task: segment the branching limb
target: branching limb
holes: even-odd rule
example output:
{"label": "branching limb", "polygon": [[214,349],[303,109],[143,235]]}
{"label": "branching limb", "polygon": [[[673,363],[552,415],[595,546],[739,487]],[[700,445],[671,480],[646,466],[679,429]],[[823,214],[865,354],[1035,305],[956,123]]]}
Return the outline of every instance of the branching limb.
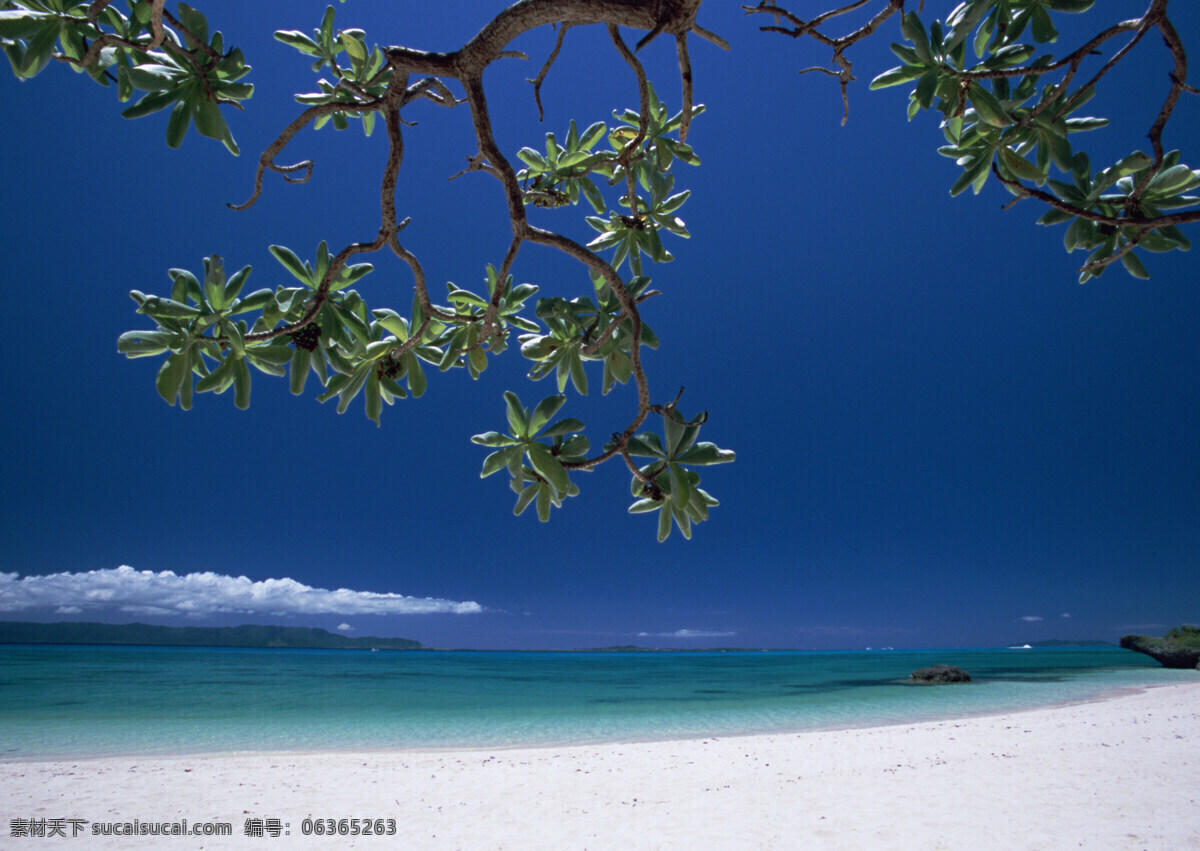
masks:
{"label": "branching limb", "polygon": [[638,133],[623,149],[618,158],[624,168],[627,187],[627,196],[630,202],[631,214],[636,218],[638,214],[637,197],[632,166],[632,157],[640,147],[647,134],[650,108],[648,79],[641,63],[625,43],[618,28],[610,23],[608,30],[611,39],[622,57],[634,72],[639,90],[639,109],[640,119]]}
{"label": "branching limb", "polygon": [[[703,420],[686,421],[674,410],[679,400],[653,405],[642,357],[644,327],[638,305],[657,295],[641,277],[640,252],[656,261],[671,259],[656,235],[659,227],[687,236],[681,220],[670,216],[687,194],[671,195],[664,154],[693,165],[697,161],[686,141],[694,108],[694,88],[687,36],[690,31],[726,49],[727,43],[694,23],[701,0],[517,0],[455,53],[429,53],[401,47],[386,48],[384,68],[363,64],[362,43],[330,40],[330,16],[317,43],[292,37],[302,50],[332,63],[337,86],[323,85],[323,94],[303,97],[311,105],[289,123],[257,160],[252,197],[232,209],[247,209],[259,199],[267,169],[280,173],[291,183],[311,178],[313,161],[280,166],[274,161],[302,128],[332,116],[340,130],[346,117],[383,117],[389,146],[380,186],[380,225],[374,240],[349,244],[331,258],[323,242],[314,268],[280,245],[271,251],[307,288],[260,291],[249,297],[264,312],[249,334],[222,319],[218,337],[205,337],[205,357],[222,361],[211,373],[201,361],[199,392],[226,388],[233,369],[241,382],[249,363],[273,375],[291,351],[293,393],[301,393],[309,359],[326,387],[321,402],[338,395],[340,413],[365,386],[367,415],[378,423],[382,403],[406,394],[398,382],[407,373],[409,392],[420,396],[426,385],[416,357],[446,368],[464,364],[475,377],[486,367],[487,355],[503,349],[509,326],[537,330],[518,310],[536,288],[510,285],[520,247],[528,241],[557,250],[585,266],[596,283],[600,308],[585,299],[568,302],[583,313],[554,319],[558,299],[544,299],[537,309],[552,335],[529,335],[553,344],[552,352],[574,359],[558,363],[561,393],[565,363],[578,390],[588,392],[582,361],[604,360],[605,389],[633,378],[638,406],[627,426],[595,458],[585,459],[586,437],[557,430],[552,443],[533,441],[537,430],[520,432],[517,454],[504,459],[521,494],[517,511],[524,510],[536,488],[539,517],[579,490],[565,477],[565,470],[589,470],[619,454],[645,494],[661,504],[659,540],[669,531],[671,515],[685,535],[715,501],[702,491],[689,491],[698,475],[679,466],[730,461],[733,455],[704,443],[684,454],[696,432],[681,445],[679,427],[693,427]],[[630,263],[636,277],[628,283],[598,252],[562,234],[531,225],[517,173],[496,142],[482,77],[491,61],[519,54],[506,47],[518,34],[549,22],[559,26],[554,48],[532,83],[540,119],[545,116],[539,89],[561,52],[567,28],[588,23],[604,23],[618,52],[635,75],[640,113],[635,132],[623,127],[614,153],[592,154],[580,165],[572,124],[573,180],[586,180],[588,200],[600,208],[600,190],[586,172],[592,169],[623,185],[637,227],[620,217],[630,236],[614,262],[620,264],[637,236]],[[452,308],[438,308],[431,302],[425,273],[416,256],[400,243],[396,191],[404,150],[402,107],[422,96],[444,107],[467,104],[477,146],[464,171],[484,171],[501,182],[512,234],[498,271],[488,268],[490,299],[451,287]],[[352,258],[387,246],[412,272],[416,305],[412,323],[388,309],[369,314],[359,295],[343,288],[370,270],[366,264],[348,265]],[[639,48],[663,32],[674,37],[683,93],[677,143],[666,136],[673,127],[655,102],[642,64],[621,37],[621,26],[648,31]],[[637,432],[653,412],[663,418],[672,455],[643,469],[633,459],[659,443]],[[126,338],[126,352],[141,354],[161,337]],[[603,133],[603,125],[591,125],[581,148],[589,151]],[[183,310],[169,300],[143,297],[143,303],[164,311]],[[654,184],[650,202],[637,197],[638,175]],[[330,57],[343,48],[354,60],[353,74]],[[188,370],[188,351],[176,351],[170,369]],[[181,400],[190,406],[191,379],[180,373]],[[207,50],[186,58],[201,72]],[[247,377],[240,387],[239,408],[249,403]],[[590,245],[612,247],[613,229]],[[465,95],[457,100],[446,83],[457,81]],[[538,410],[563,402],[560,396],[543,400]],[[485,464],[485,475],[497,470],[494,453]],[[326,363],[339,374],[326,379]],[[291,335],[292,349],[277,341]],[[535,470],[521,465],[522,451]],[[631,510],[645,511],[645,498]],[[412,74],[424,78],[409,86]]]}
{"label": "branching limb", "polygon": [[[797,39],[807,36],[832,49],[831,61],[838,67],[837,71],[820,67],[809,67],[800,72],[820,71],[838,79],[844,107],[842,125],[846,125],[849,110],[848,85],[855,80],[851,63],[844,53],[847,48],[868,37],[877,30],[879,26],[903,8],[903,0],[889,0],[866,24],[845,36],[837,37],[830,36],[817,29],[823,24],[837,17],[857,10],[868,4],[871,0],[857,0],[839,8],[828,11],[806,21],[776,4],[775,0],[761,0],[757,6],[742,6],[747,15],[766,14],[775,17],[775,24],[760,27],[760,31],[780,33]],[[781,19],[790,23],[790,27],[779,24]]]}
{"label": "branching limb", "polygon": [[1174,67],[1170,76],[1171,86],[1166,99],[1148,134],[1154,149],[1156,164],[1161,164],[1163,158],[1162,133],[1176,105],[1187,78],[1187,57],[1180,37],[1166,14],[1166,0],[1156,0],[1146,18],[1153,18],[1153,23],[1159,30],[1172,57]]}
{"label": "branching limb", "polygon": [[240,204],[226,204],[232,210],[244,210],[253,206],[261,195],[263,177],[266,169],[285,174],[301,170],[305,171],[304,179],[295,179],[287,178],[289,182],[304,183],[311,177],[314,162],[307,160],[288,166],[279,166],[274,163],[275,158],[305,126],[320,116],[339,111],[345,107],[341,104],[332,103],[311,106],[290,122],[271,145],[266,148],[260,156],[256,169],[253,192],[248,200]]}
{"label": "branching limb", "polygon": [[686,142],[690,128],[694,99],[692,70],[688,50],[686,33],[676,34],[677,58],[681,75],[682,107],[679,137],[681,142]]}
{"label": "branching limb", "polygon": [[534,85],[535,102],[538,108],[539,122],[544,121],[544,111],[540,95],[541,86],[553,64],[561,51],[566,33],[570,26],[565,24],[558,27],[558,31],[554,47],[549,56],[536,77],[537,78],[526,80]]}
{"label": "branching limb", "polygon": [[991,167],[992,174],[1005,185],[1014,190],[1020,197],[1033,198],[1059,210],[1099,224],[1120,227],[1133,225],[1147,230],[1196,222],[1200,222],[1200,210],[1150,217],[1141,216],[1135,212],[1123,217],[1111,216],[1081,208],[1064,201],[1052,194],[1004,177],[993,163]]}

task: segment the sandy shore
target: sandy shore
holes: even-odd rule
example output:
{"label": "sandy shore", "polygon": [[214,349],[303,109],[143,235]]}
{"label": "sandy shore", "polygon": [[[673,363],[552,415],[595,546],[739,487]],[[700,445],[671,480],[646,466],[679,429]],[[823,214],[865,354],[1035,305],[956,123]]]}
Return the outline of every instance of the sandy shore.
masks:
{"label": "sandy shore", "polygon": [[[1200,680],[1079,705],[1008,715],[856,730],[668,742],[487,751],[245,755],[84,760],[73,762],[0,763],[0,847],[157,848],[651,849],[839,849],[1200,849]],[[134,821],[231,823],[233,837],[93,837],[92,823]],[[396,835],[379,837],[301,835],[307,819],[394,819]],[[87,819],[76,839],[13,838],[14,819]],[[247,819],[261,821],[267,832],[260,839],[244,836]],[[273,838],[271,818],[289,835]]]}

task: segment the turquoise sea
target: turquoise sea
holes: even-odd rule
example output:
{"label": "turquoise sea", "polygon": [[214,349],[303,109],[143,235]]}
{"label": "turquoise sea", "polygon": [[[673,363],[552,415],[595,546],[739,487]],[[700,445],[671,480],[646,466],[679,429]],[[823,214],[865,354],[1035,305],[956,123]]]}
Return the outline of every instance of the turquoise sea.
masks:
{"label": "turquoise sea", "polygon": [[[82,646],[0,645],[0,760],[274,751],[472,748],[684,738],[878,725],[1024,709],[1092,699],[1123,689],[1198,680],[1196,671],[1168,671],[1147,657],[1115,648],[995,649],[850,652],[690,652],[662,653],[349,651]],[[905,684],[913,669],[936,663],[957,664],[972,673],[972,684],[936,687]]]}

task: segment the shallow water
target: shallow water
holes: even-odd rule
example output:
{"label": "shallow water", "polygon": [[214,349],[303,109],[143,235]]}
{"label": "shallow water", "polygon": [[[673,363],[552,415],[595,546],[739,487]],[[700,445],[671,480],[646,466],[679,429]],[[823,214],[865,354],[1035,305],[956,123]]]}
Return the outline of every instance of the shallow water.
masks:
{"label": "shallow water", "polygon": [[[1147,657],[1117,648],[989,649],[909,651],[648,653],[349,651],[259,649],[0,645],[0,759],[261,751],[490,747],[700,737],[887,724],[1024,709],[1090,699],[1121,689],[1196,680],[1196,671],[1168,671]],[[971,684],[937,687],[908,685],[910,671],[935,663],[957,664],[973,674]]]}

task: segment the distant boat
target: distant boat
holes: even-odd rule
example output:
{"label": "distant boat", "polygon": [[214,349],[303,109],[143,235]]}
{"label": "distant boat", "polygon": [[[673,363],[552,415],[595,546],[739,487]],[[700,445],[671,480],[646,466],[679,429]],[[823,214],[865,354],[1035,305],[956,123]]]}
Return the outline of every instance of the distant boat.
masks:
{"label": "distant boat", "polygon": [[1023,645],[1016,645],[1008,647],[1007,649],[1033,649],[1031,644],[1025,644]]}

